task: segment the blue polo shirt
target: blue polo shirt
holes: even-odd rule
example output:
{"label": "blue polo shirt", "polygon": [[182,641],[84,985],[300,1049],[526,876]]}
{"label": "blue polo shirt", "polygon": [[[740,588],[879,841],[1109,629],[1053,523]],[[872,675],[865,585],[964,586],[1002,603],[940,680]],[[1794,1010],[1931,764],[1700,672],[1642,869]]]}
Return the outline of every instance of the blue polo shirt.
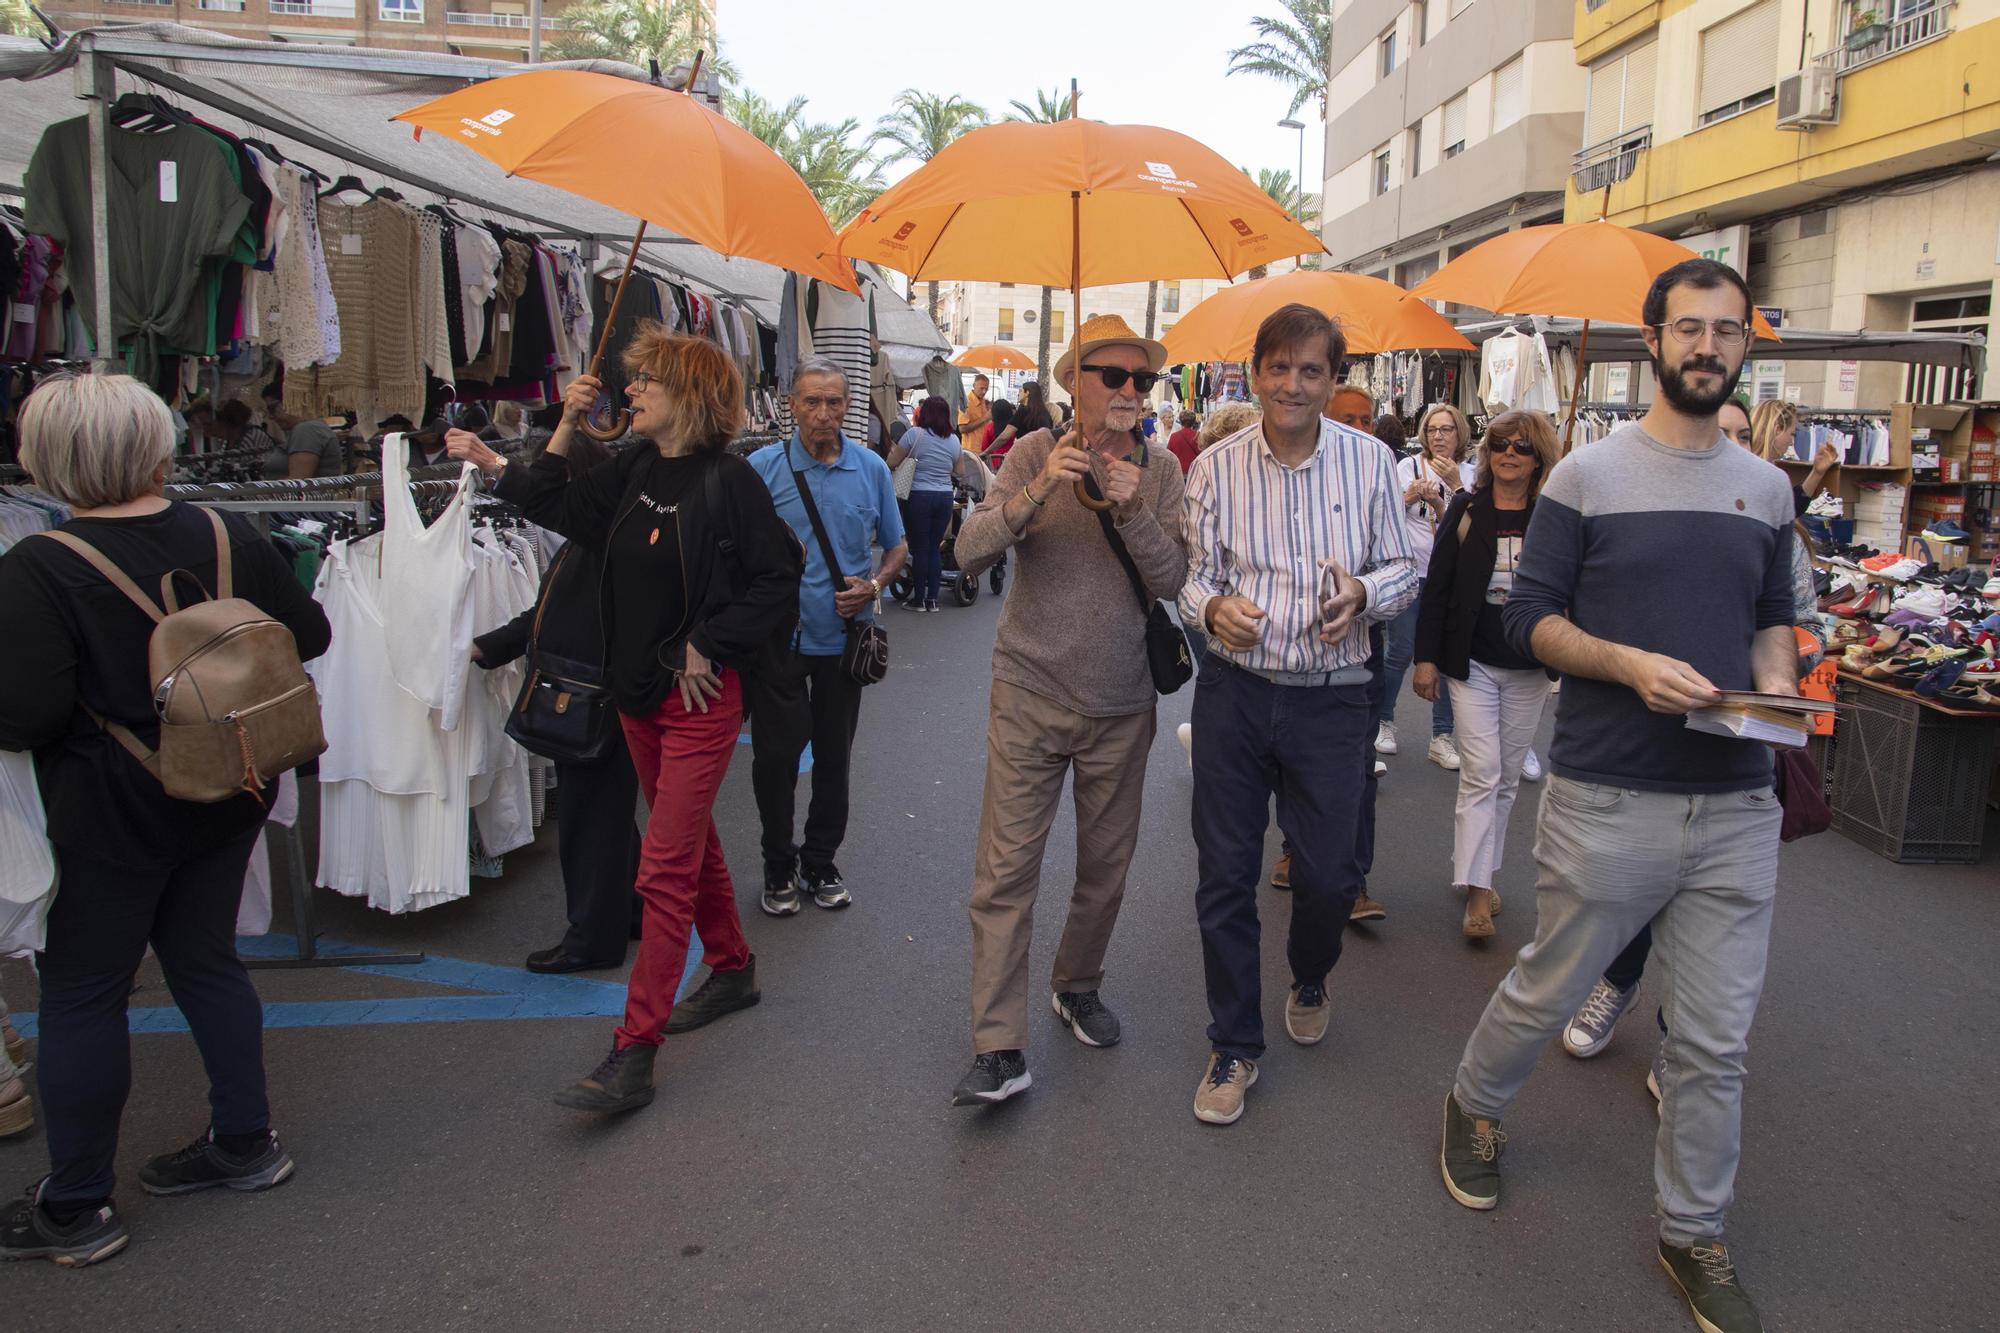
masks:
{"label": "blue polo shirt", "polygon": [[[846,576],[872,577],[874,546],[890,549],[905,541],[891,473],[884,459],[842,434],[840,457],[832,464],[820,463],[804,449],[796,432],[787,443],[767,445],[748,458],[771,493],[777,513],[790,525],[805,549],[805,566],[801,582],[799,652],[808,655],[838,655],[845,647],[845,631],[834,605],[835,578],[830,572],[791,472],[803,472],[842,568],[839,583],[844,586]],[[857,617],[863,620],[873,619],[872,602]]]}

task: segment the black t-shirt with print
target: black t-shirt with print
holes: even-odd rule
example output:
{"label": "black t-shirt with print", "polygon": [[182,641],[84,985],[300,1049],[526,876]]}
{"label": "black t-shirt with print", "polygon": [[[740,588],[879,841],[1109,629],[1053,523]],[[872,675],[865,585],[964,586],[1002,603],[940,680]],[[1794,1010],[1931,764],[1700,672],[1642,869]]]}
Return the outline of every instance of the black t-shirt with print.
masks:
{"label": "black t-shirt with print", "polygon": [[1471,659],[1489,667],[1508,669],[1537,669],[1542,664],[1514,650],[1502,629],[1502,611],[1513,586],[1514,572],[1519,560],[1521,544],[1533,509],[1509,510],[1495,508],[1497,550],[1493,572],[1489,577],[1485,598],[1478,615],[1470,649]]}
{"label": "black t-shirt with print", "polygon": [[[659,662],[658,651],[667,644],[678,645],[687,626],[687,580],[692,554],[685,550],[681,506],[701,501],[695,491],[710,460],[703,455],[661,456],[657,454],[644,465],[644,478],[628,512],[613,534],[607,564],[611,595],[609,606],[612,663],[633,664],[646,659],[665,673],[682,668],[683,661]],[[681,632],[662,639],[660,626],[679,627]],[[640,681],[623,682],[636,690]]]}

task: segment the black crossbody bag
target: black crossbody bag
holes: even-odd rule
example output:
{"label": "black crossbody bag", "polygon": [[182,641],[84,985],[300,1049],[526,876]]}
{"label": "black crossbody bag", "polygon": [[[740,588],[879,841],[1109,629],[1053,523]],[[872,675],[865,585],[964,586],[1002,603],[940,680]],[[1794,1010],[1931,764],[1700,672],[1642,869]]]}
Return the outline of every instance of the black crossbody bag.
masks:
{"label": "black crossbody bag", "polygon": [[[1108,510],[1099,510],[1096,515],[1106,539],[1132,586],[1146,619],[1144,641],[1148,666],[1156,692],[1165,695],[1174,693],[1193,676],[1194,669],[1185,633],[1169,614],[1163,604],[1149,594],[1130,554],[1116,530]],[[1086,477],[1083,483],[1094,498],[1103,499],[1093,477]]]}
{"label": "black crossbody bag", "polygon": [[573,547],[567,546],[559,553],[531,627],[526,658],[528,675],[505,727],[505,734],[534,754],[563,763],[592,763],[606,756],[614,743],[623,744],[603,667],[543,652],[538,639],[550,592],[556,589],[560,566]]}
{"label": "black crossbody bag", "polygon": [[[858,685],[865,686],[880,682],[886,676],[889,664],[889,645],[886,630],[872,620],[844,619],[845,642],[841,658],[841,670]],[[836,594],[844,585],[845,577],[811,492],[801,471],[794,469],[792,475],[833,581]]]}

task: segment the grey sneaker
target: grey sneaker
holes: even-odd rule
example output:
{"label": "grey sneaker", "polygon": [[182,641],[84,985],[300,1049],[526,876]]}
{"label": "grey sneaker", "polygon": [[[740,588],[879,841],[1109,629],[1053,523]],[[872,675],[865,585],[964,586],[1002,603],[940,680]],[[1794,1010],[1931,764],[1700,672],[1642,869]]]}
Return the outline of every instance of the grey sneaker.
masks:
{"label": "grey sneaker", "polygon": [[292,1176],[296,1165],[275,1134],[268,1134],[261,1149],[244,1157],[234,1156],[215,1143],[211,1129],[181,1150],[152,1158],[138,1173],[143,1189],[155,1196],[181,1195],[219,1186],[242,1192],[255,1192],[282,1184]]}
{"label": "grey sneaker", "polygon": [[822,869],[806,869],[800,872],[804,891],[811,896],[816,906],[828,910],[844,909],[851,904],[852,899],[837,868],[830,864]]}
{"label": "grey sneaker", "polygon": [[1477,1210],[1490,1210],[1497,1205],[1500,1182],[1499,1159],[1504,1152],[1506,1137],[1498,1121],[1476,1118],[1461,1109],[1453,1093],[1448,1093],[1445,1109],[1441,1161],[1443,1180],[1451,1197],[1465,1207]]}
{"label": "grey sneaker", "polygon": [[1562,1040],[1564,1048],[1570,1055],[1581,1059],[1593,1057],[1608,1046],[1618,1020],[1629,1008],[1636,997],[1638,984],[1622,991],[1600,978],[1575,1016],[1564,1030]]}
{"label": "grey sneaker", "polygon": [[773,877],[767,872],[761,899],[762,910],[768,915],[779,917],[797,914],[802,908],[799,879],[796,873],[789,873],[781,880]]}
{"label": "grey sneaker", "polygon": [[102,1261],[124,1249],[129,1242],[129,1233],[110,1200],[65,1226],[58,1226],[38,1203],[45,1180],[28,1191],[0,1221],[0,1260],[12,1261],[45,1259],[65,1267],[83,1267]]}
{"label": "grey sneaker", "polygon": [[1068,1026],[1078,1041],[1087,1046],[1102,1048],[1117,1044],[1122,1034],[1119,1019],[1102,1003],[1097,990],[1080,992],[1060,992],[1052,994],[1052,1006],[1059,1019]]}
{"label": "grey sneaker", "polygon": [[1696,1324],[1705,1333],[1762,1333],[1761,1319],[1752,1301],[1739,1282],[1726,1243],[1718,1238],[1686,1248],[1674,1247],[1661,1240],[1658,1249],[1660,1260],[1687,1300]]}
{"label": "grey sneaker", "polygon": [[954,1089],[951,1099],[952,1106],[973,1106],[994,1104],[1008,1099],[1032,1086],[1032,1079],[1026,1065],[1024,1053],[1019,1050],[1002,1050],[977,1055],[970,1070]]}

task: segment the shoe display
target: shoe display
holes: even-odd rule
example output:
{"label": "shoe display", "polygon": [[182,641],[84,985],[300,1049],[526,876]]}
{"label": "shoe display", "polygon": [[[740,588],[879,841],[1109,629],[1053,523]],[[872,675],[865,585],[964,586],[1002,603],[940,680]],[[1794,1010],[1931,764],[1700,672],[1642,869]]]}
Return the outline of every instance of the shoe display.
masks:
{"label": "shoe display", "polygon": [[576,957],[560,946],[552,948],[538,951],[527,956],[525,964],[526,971],[542,974],[564,974],[582,971],[614,969],[622,966],[625,960],[592,961]]}
{"label": "shoe display", "polygon": [[753,954],[744,968],[726,972],[714,972],[695,990],[674,1006],[663,1030],[664,1034],[675,1035],[697,1029],[733,1012],[756,1005],[762,997],[756,982],[756,960]]}
{"label": "shoe display", "polygon": [[1398,751],[1397,737],[1394,722],[1384,721],[1378,725],[1378,731],[1373,746],[1376,753],[1383,755],[1395,755]]}
{"label": "shoe display", "polygon": [[555,1095],[556,1104],[565,1108],[604,1114],[624,1113],[648,1105],[655,1097],[653,1073],[658,1046],[640,1044],[621,1048],[614,1041],[612,1049],[591,1074]]}
{"label": "shoe display", "polygon": [[1330,1002],[1322,984],[1302,983],[1293,986],[1288,993],[1285,1010],[1285,1024],[1288,1035],[1299,1045],[1315,1045],[1324,1038],[1330,1019]]}
{"label": "shoe display", "polygon": [[1586,1059],[1601,1053],[1611,1041],[1617,1021],[1630,1007],[1637,995],[1638,985],[1621,990],[1600,978],[1582,1006],[1563,1031],[1562,1042],[1565,1050],[1575,1058]]}
{"label": "shoe display", "polygon": [[1374,899],[1365,891],[1358,894],[1350,913],[1350,921],[1377,921],[1386,919],[1386,909],[1380,902]]}
{"label": "shoe display", "polygon": [[1426,754],[1430,761],[1449,771],[1458,771],[1461,766],[1461,760],[1451,732],[1433,737]]}
{"label": "shoe display", "polygon": [[768,915],[776,917],[788,916],[798,913],[802,908],[800,883],[796,874],[789,874],[781,880],[773,878],[767,873],[761,899],[762,910]]}
{"label": "shoe display", "polygon": [[1718,1238],[1688,1247],[1674,1247],[1661,1240],[1658,1247],[1661,1263],[1687,1300],[1697,1326],[1704,1333],[1761,1333],[1762,1323],[1754,1304],[1738,1279],[1727,1244]]}
{"label": "shoe display", "polygon": [[1057,992],[1052,995],[1052,1004],[1055,1014],[1072,1032],[1078,1041],[1087,1046],[1100,1048],[1116,1045],[1121,1038],[1121,1027],[1118,1018],[1102,1003],[1097,990],[1079,992]]}
{"label": "shoe display", "polygon": [[1477,1210],[1490,1210],[1497,1205],[1500,1183],[1499,1159],[1504,1153],[1507,1138],[1498,1121],[1477,1118],[1465,1112],[1456,1101],[1455,1093],[1448,1093],[1445,1106],[1441,1158],[1441,1171],[1445,1185],[1452,1198],[1465,1207]]}
{"label": "shoe display", "polygon": [[1291,859],[1289,853],[1282,853],[1274,863],[1269,880],[1272,889],[1287,890],[1291,887]]}
{"label": "shoe display", "polygon": [[802,869],[803,890],[811,896],[816,906],[828,910],[838,910],[851,906],[852,899],[837,868],[830,864],[822,869],[808,868]]}
{"label": "shoe display", "polygon": [[1521,776],[1524,781],[1532,783],[1541,781],[1545,775],[1542,763],[1535,751],[1531,748],[1527,753],[1524,760]]}
{"label": "shoe display", "polygon": [[18,1201],[0,1222],[0,1260],[12,1261],[45,1259],[65,1267],[84,1267],[114,1256],[129,1244],[129,1235],[112,1202],[108,1201],[64,1226],[57,1225],[40,1206],[40,1195],[44,1182],[39,1183]]}
{"label": "shoe display", "polygon": [[247,1155],[234,1155],[215,1142],[212,1128],[180,1151],[152,1158],[139,1172],[140,1182],[148,1194],[163,1196],[181,1195],[215,1187],[224,1187],[243,1192],[261,1191],[283,1183],[294,1174],[295,1164],[274,1133],[268,1135],[261,1150]]}
{"label": "shoe display", "polygon": [[1196,1119],[1210,1124],[1229,1125],[1240,1119],[1245,1109],[1245,1095],[1257,1078],[1256,1063],[1234,1056],[1212,1053],[1192,1104]]}
{"label": "shoe display", "polygon": [[976,1055],[971,1068],[952,1093],[951,1106],[972,1106],[1002,1102],[1027,1089],[1033,1083],[1021,1050],[1002,1050]]}

